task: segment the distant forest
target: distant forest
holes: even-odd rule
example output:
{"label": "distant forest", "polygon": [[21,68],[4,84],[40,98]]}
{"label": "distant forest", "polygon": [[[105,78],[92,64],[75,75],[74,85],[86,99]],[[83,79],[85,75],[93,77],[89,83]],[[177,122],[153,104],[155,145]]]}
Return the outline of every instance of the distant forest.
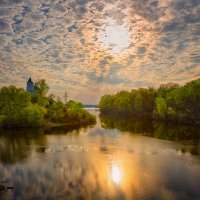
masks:
{"label": "distant forest", "polygon": [[146,116],[157,119],[170,120],[177,122],[181,122],[195,124],[200,124],[200,78],[187,83],[183,86],[173,83],[163,84],[157,89],[151,87],[147,88],[140,88],[136,90],[134,89],[130,91],[123,90],[113,95],[106,95],[102,96],[99,105],[100,110],[102,113],[119,114],[138,116]]}

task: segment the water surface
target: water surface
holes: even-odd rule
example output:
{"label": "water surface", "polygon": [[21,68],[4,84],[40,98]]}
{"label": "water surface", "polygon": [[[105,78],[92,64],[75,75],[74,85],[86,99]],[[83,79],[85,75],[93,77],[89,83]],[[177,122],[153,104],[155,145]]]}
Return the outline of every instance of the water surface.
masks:
{"label": "water surface", "polygon": [[[13,199],[17,200],[30,199],[121,199],[152,200],[161,199],[165,200],[186,199],[200,199],[200,163],[199,128],[190,126],[179,126],[175,124],[167,124],[145,120],[127,119],[101,115],[96,125],[94,126],[79,128],[75,127],[45,130],[41,129],[36,129],[0,130],[0,184],[7,186],[13,185],[15,189],[6,191],[0,193],[0,199]],[[98,111],[94,111],[98,117]]]}

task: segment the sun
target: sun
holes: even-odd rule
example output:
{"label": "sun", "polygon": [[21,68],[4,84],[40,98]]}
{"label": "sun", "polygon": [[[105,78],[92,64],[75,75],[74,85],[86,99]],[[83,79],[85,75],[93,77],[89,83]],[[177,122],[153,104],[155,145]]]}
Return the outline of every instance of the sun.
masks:
{"label": "sun", "polygon": [[98,41],[100,42],[101,46],[107,50],[111,53],[115,54],[119,54],[124,53],[126,48],[130,45],[131,41],[130,40],[130,34],[127,28],[124,24],[120,25],[117,24],[113,21],[109,21],[105,27],[99,32],[98,37]]}
{"label": "sun", "polygon": [[112,165],[111,168],[111,178],[114,183],[119,184],[121,182],[122,174],[118,166],[114,165]]}

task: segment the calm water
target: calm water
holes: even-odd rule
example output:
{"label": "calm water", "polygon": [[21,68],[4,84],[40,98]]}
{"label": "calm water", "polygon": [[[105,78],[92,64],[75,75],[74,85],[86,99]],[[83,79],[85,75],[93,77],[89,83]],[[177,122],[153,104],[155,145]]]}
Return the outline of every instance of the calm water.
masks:
{"label": "calm water", "polygon": [[[73,127],[67,129],[37,130],[0,130],[0,184],[7,186],[13,185],[15,189],[5,191],[0,193],[0,199],[14,199],[18,200],[41,199],[108,199],[135,199],[154,200],[159,199],[163,200],[188,199],[200,199],[200,147],[199,143],[200,131],[198,127],[179,126],[171,124],[167,124],[145,120],[128,119],[105,116],[100,115],[96,125],[92,127],[87,127],[76,129]],[[97,116],[99,111],[93,111]]]}

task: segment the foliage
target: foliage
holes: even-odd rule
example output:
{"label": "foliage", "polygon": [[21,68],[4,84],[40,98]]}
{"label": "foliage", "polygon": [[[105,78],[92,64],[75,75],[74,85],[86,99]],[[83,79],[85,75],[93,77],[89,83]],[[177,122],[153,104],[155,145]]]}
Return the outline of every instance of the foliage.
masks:
{"label": "foliage", "polygon": [[63,102],[59,101],[54,101],[48,108],[47,118],[51,121],[65,123],[94,123],[96,120],[95,116],[92,115],[84,109],[83,108],[83,104],[79,102],[76,102],[72,100],[68,101],[66,104],[66,106]]}
{"label": "foliage", "polygon": [[49,88],[49,87],[46,83],[45,79],[42,79],[38,80],[35,84],[35,88],[38,94],[43,97],[47,95]]}
{"label": "foliage", "polygon": [[31,102],[34,103],[36,103],[41,106],[44,107],[48,105],[48,98],[46,96],[49,89],[49,87],[44,79],[40,79],[42,80],[38,80],[35,84],[35,91],[37,91],[33,94],[32,94],[31,98]]}
{"label": "foliage", "polygon": [[31,101],[33,104],[37,104],[43,107],[46,107],[47,106],[49,102],[48,103],[48,98],[47,98],[44,96],[40,96],[40,94],[38,93],[34,93],[34,95],[33,93],[31,97]]}
{"label": "foliage", "polygon": [[54,122],[64,122],[62,121],[66,119],[66,110],[67,112],[65,105],[60,101],[52,101],[51,104],[49,104],[47,111],[47,119]]}
{"label": "foliage", "polygon": [[160,116],[165,117],[167,114],[167,108],[168,110],[167,106],[166,99],[165,99],[162,97],[157,97],[155,100],[156,108],[157,112]]}
{"label": "foliage", "polygon": [[95,116],[90,114],[87,110],[83,109],[83,104],[80,102],[76,102],[72,100],[71,100],[69,101],[68,101],[66,105],[67,107],[67,119],[70,121],[80,121],[80,123],[92,123],[96,122],[96,118]]}
{"label": "foliage", "polygon": [[4,87],[0,89],[0,113],[5,115],[10,116],[14,115],[19,112],[30,103],[31,98],[30,94],[25,91],[23,90],[25,89],[15,87],[15,86],[12,85],[8,87]]}
{"label": "foliage", "polygon": [[69,100],[66,104],[67,108],[70,109],[76,109],[74,110],[78,109],[83,108],[83,104],[81,102],[77,102],[72,100]]}
{"label": "foliage", "polygon": [[44,79],[38,81],[35,85],[36,93],[32,94],[29,93],[22,88],[18,88],[14,86],[4,87],[0,89],[0,117],[1,115],[0,123],[6,126],[36,126],[45,124],[48,121],[52,122],[57,123],[57,122],[67,124],[73,123],[80,124],[94,123],[96,120],[95,116],[92,115],[87,111],[83,109],[83,104],[79,102],[76,102],[72,100],[68,101],[65,105],[61,100],[55,100],[55,96],[51,94],[47,96],[47,93],[49,88]]}
{"label": "foliage", "polygon": [[23,122],[27,125],[41,125],[45,123],[44,118],[46,113],[46,109],[45,108],[40,106],[37,104],[30,104],[30,105],[24,108],[22,113],[21,117],[23,120]]}
{"label": "foliage", "polygon": [[184,122],[191,123],[200,123],[200,79],[198,79],[187,83],[183,86],[173,83],[164,84],[160,86],[157,90],[152,88],[140,88],[136,90],[128,91],[124,90],[113,95],[104,95],[101,99],[99,103],[99,107],[102,113],[121,113],[134,115],[138,116],[145,115],[156,118],[161,118],[167,120],[171,120]]}
{"label": "foliage", "polygon": [[101,98],[99,105],[101,111],[104,112],[118,112],[126,114],[148,114],[153,112],[154,99],[155,95],[155,90],[152,88],[144,89],[146,88],[140,88],[137,90],[132,90],[131,92],[127,91],[124,90],[114,95],[106,95]]}

